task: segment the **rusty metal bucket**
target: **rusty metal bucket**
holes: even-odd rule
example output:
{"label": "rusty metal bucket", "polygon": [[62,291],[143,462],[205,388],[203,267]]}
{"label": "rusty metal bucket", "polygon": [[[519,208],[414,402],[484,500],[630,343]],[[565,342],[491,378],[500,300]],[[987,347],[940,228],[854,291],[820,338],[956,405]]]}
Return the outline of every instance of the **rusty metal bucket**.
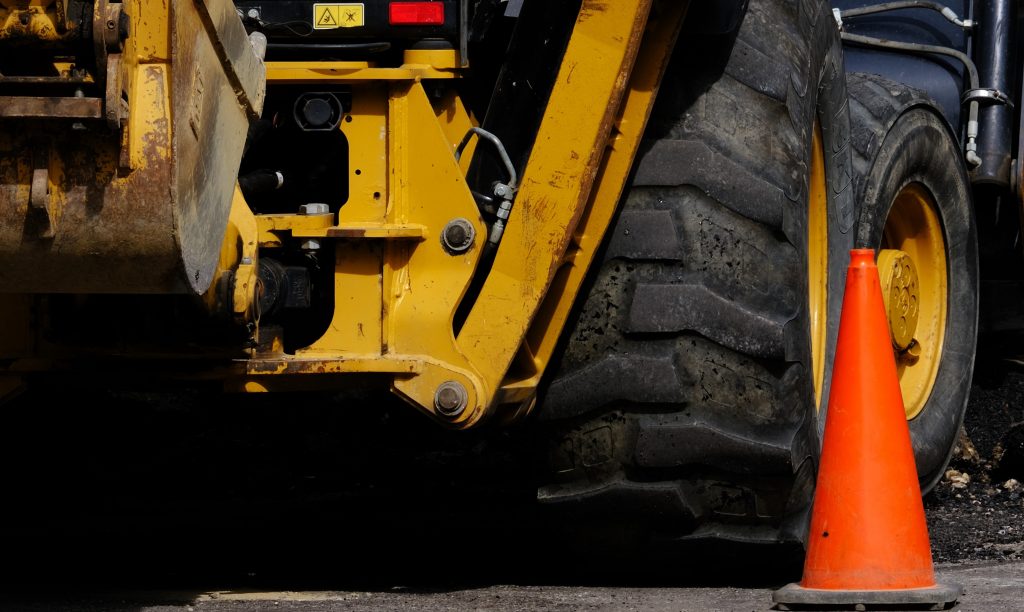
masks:
{"label": "rusty metal bucket", "polygon": [[[54,26],[94,33],[90,40],[72,42],[87,49],[70,66],[53,48],[52,35],[35,48],[20,39],[18,50],[27,68],[22,72],[0,42],[0,96],[0,293],[202,293],[210,286],[218,260],[249,123],[261,113],[265,87],[265,68],[250,42],[230,0],[127,0],[122,4],[96,0],[91,13],[66,14],[67,1],[46,6],[2,0],[0,15],[27,21],[49,20]],[[72,20],[93,19],[92,29]],[[39,74],[39,65],[54,67]]]}

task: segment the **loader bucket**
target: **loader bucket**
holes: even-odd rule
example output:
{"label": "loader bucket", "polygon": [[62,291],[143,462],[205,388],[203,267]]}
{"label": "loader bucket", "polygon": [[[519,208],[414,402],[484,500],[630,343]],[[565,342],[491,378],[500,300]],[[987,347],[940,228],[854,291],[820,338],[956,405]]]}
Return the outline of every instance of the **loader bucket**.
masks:
{"label": "loader bucket", "polygon": [[[95,0],[87,10],[71,11],[81,3],[29,3],[0,0],[0,23],[30,23],[13,48],[3,46],[9,38],[0,37],[0,293],[203,293],[210,285],[216,268],[249,125],[262,111],[266,69],[251,44],[230,0]],[[34,47],[31,32],[50,33]]]}

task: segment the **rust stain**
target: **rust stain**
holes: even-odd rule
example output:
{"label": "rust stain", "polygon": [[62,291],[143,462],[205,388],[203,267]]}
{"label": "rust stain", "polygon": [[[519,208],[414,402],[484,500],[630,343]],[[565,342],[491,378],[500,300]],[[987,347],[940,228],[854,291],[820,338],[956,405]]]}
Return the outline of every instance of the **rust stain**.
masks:
{"label": "rust stain", "polygon": [[364,229],[358,228],[341,228],[337,229],[328,230],[328,237],[345,238],[362,238],[366,236],[368,232]]}
{"label": "rust stain", "polygon": [[98,119],[103,117],[103,100],[98,98],[41,97],[27,96],[0,96],[0,117],[21,118],[67,118]]}
{"label": "rust stain", "polygon": [[574,61],[570,66],[565,80],[566,84],[570,84],[572,79],[573,74],[577,65]]}
{"label": "rust stain", "polygon": [[578,23],[583,22],[595,16],[605,12],[609,9],[609,3],[601,0],[584,0],[583,4],[580,10],[579,16],[577,20]]}

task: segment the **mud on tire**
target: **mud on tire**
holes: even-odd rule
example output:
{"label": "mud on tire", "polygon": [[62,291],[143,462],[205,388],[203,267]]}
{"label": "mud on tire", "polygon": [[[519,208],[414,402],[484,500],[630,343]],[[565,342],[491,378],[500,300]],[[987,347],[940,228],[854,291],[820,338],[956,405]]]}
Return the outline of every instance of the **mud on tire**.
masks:
{"label": "mud on tire", "polygon": [[852,246],[857,214],[851,181],[848,109],[841,48],[830,8],[818,0],[752,0],[738,32],[723,36],[703,36],[698,25],[683,33],[659,96],[617,224],[610,230],[604,257],[567,339],[559,367],[546,390],[538,413],[550,433],[544,484],[537,492],[541,503],[625,529],[639,526],[647,535],[750,541],[802,541],[813,490],[818,443],[808,304],[808,229],[809,171],[815,122],[821,126],[827,182],[828,254],[827,347],[834,347],[848,249]]}

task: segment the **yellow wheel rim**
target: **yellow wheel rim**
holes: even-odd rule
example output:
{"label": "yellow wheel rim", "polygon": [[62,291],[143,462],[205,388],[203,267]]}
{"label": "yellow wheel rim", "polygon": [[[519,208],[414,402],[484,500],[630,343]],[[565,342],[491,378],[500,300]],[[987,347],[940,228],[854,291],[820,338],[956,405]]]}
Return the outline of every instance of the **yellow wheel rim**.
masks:
{"label": "yellow wheel rim", "polygon": [[823,143],[820,124],[816,121],[813,130],[809,187],[808,218],[808,291],[810,322],[811,360],[816,408],[820,408],[825,372],[825,358],[827,335],[828,241],[827,186]]}
{"label": "yellow wheel rim", "polygon": [[912,183],[903,188],[895,199],[884,227],[878,262],[898,372],[907,418],[912,419],[924,409],[934,386],[942,352],[947,315],[947,265],[944,235],[934,198],[922,184]]}

